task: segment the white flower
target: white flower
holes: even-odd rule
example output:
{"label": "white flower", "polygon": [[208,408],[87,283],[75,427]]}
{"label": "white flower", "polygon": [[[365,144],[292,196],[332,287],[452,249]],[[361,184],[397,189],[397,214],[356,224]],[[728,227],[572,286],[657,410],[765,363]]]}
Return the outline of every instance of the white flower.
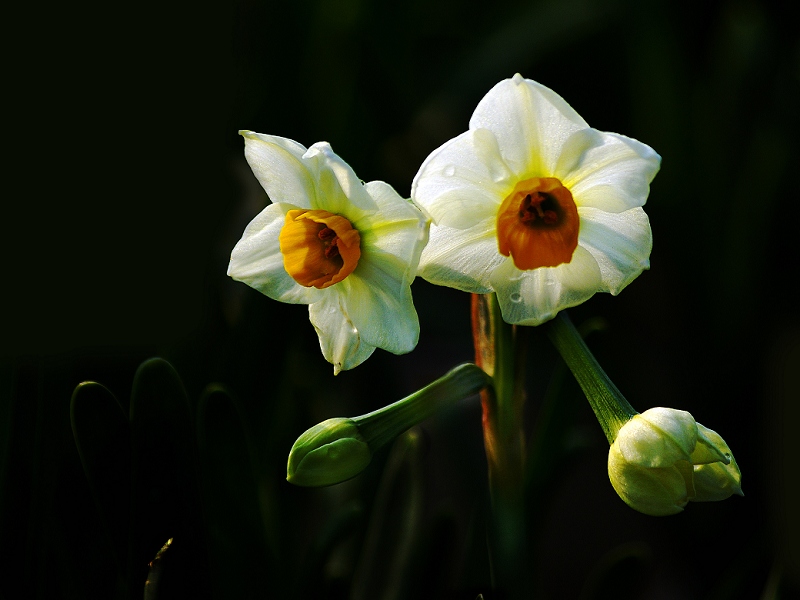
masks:
{"label": "white flower", "polygon": [[505,321],[515,324],[538,325],[565,308],[582,303],[600,290],[616,295],[649,266],[652,238],[648,218],[641,207],[649,194],[649,184],[659,169],[660,157],[651,148],[633,139],[592,129],[561,97],[542,85],[517,75],[496,85],[479,103],[470,121],[469,130],[441,146],[426,159],[413,181],[412,199],[430,214],[433,221],[429,244],[422,253],[419,275],[433,283],[476,293],[496,292]]}
{"label": "white flower", "polygon": [[403,199],[388,184],[378,181],[363,184],[348,165],[324,141],[307,148],[289,139],[242,130],[245,141],[245,156],[256,177],[272,201],[248,226],[232,252],[228,275],[279,301],[309,305],[309,317],[318,334],[323,355],[334,367],[334,373],[355,367],[368,358],[377,347],[399,354],[410,352],[416,346],[419,335],[419,324],[412,300],[410,286],[416,274],[420,253],[428,238],[428,220],[411,202]]}

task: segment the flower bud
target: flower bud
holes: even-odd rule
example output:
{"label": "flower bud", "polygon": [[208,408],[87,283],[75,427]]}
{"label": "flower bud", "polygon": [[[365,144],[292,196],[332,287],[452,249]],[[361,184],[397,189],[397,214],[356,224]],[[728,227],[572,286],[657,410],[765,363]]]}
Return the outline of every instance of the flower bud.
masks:
{"label": "flower bud", "polygon": [[440,378],[409,396],[373,412],[352,418],[331,418],[309,429],[298,438],[290,452],[287,468],[287,482],[303,486],[325,486],[342,482],[360,473],[370,462],[372,454],[418,423],[453,403],[477,392],[492,383],[492,379],[480,368],[473,363],[465,363],[454,368]]}
{"label": "flower bud", "polygon": [[302,486],[326,486],[342,482],[357,475],[369,464],[372,454],[369,446],[360,433],[357,425],[352,419],[340,418],[331,418],[309,429],[298,438],[290,451],[287,468],[287,480],[291,483]]}
{"label": "flower bud", "polygon": [[622,499],[634,509],[649,515],[658,516],[679,513],[689,501],[722,500],[735,493],[741,494],[741,475],[728,447],[719,435],[697,423],[688,412],[658,407],[634,416],[620,429],[609,451],[608,466],[611,483]]}

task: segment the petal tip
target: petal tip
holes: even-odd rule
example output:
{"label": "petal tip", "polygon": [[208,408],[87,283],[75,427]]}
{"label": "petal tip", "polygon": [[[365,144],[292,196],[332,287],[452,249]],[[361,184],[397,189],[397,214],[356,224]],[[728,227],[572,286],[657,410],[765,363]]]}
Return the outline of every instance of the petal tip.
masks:
{"label": "petal tip", "polygon": [[306,152],[304,157],[306,158],[321,154],[327,158],[330,158],[336,156],[329,142],[323,141],[319,141],[310,146]]}

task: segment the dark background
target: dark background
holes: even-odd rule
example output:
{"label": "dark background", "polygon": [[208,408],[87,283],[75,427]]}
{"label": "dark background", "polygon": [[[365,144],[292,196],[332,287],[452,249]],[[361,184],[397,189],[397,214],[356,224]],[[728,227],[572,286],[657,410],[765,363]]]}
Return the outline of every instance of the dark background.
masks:
{"label": "dark background", "polygon": [[[296,489],[285,482],[285,460],[292,442],[304,429],[331,416],[356,416],[397,400],[470,358],[469,295],[414,282],[414,296],[421,323],[420,345],[412,354],[396,357],[379,350],[363,366],[333,378],[303,307],[279,304],[226,277],[227,258],[246,224],[268,202],[244,161],[238,128],[284,136],[308,145],[327,140],[364,181],[382,179],[406,197],[418,166],[430,151],[467,128],[469,116],[481,97],[500,80],[519,72],[556,90],[596,129],[616,131],[648,143],[664,157],[646,206],[654,233],[653,266],[618,297],[599,296],[569,312],[577,324],[602,317],[605,328],[588,339],[600,362],[637,410],[660,405],[689,410],[701,422],[725,436],[743,471],[744,498],[689,506],[679,517],[648,518],[625,507],[606,480],[606,443],[576,385],[566,378],[556,405],[565,425],[548,439],[547,457],[530,490],[531,582],[542,598],[797,598],[800,580],[796,429],[800,422],[800,319],[797,292],[800,45],[796,25],[777,3],[604,0],[41,5],[8,14],[4,252],[5,275],[0,339],[0,597],[140,597],[148,562],[170,536],[175,542],[163,555],[162,597],[491,597],[482,525],[487,506],[479,407],[475,397],[428,421],[393,452],[380,452],[363,476],[325,490]],[[70,420],[70,398],[80,381],[99,381],[119,400],[119,414],[95,428],[111,434],[111,451],[93,480],[84,474]],[[165,365],[150,365],[151,408],[139,429],[127,428],[135,372],[142,362],[158,355],[172,364],[187,392],[163,392],[174,399],[175,413],[151,400],[175,381]],[[558,362],[545,338],[534,334],[529,362],[531,428]]]}

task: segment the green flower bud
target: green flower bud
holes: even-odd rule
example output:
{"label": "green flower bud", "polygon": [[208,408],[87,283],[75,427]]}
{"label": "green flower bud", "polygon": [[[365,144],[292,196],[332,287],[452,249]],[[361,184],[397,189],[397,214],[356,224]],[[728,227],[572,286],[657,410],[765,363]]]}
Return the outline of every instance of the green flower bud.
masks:
{"label": "green flower bud", "polygon": [[722,500],[735,493],[741,494],[739,470],[726,444],[718,434],[697,423],[689,412],[659,407],[634,416],[620,429],[609,450],[608,469],[612,485],[622,499],[634,509],[649,515],[660,516],[679,513],[689,501]]}
{"label": "green flower bud", "polygon": [[360,433],[357,425],[352,419],[340,418],[331,418],[309,429],[298,438],[290,451],[287,468],[287,480],[291,483],[302,486],[326,486],[342,482],[360,473],[370,462],[372,454],[369,446]]}
{"label": "green flower bud", "polygon": [[325,486],[342,482],[360,473],[370,462],[372,454],[415,425],[444,407],[475,393],[492,383],[492,379],[481,369],[474,364],[467,363],[455,367],[443,376],[420,390],[383,408],[358,417],[329,419],[309,429],[297,439],[289,455],[287,469],[287,480],[291,483],[303,486]]}

